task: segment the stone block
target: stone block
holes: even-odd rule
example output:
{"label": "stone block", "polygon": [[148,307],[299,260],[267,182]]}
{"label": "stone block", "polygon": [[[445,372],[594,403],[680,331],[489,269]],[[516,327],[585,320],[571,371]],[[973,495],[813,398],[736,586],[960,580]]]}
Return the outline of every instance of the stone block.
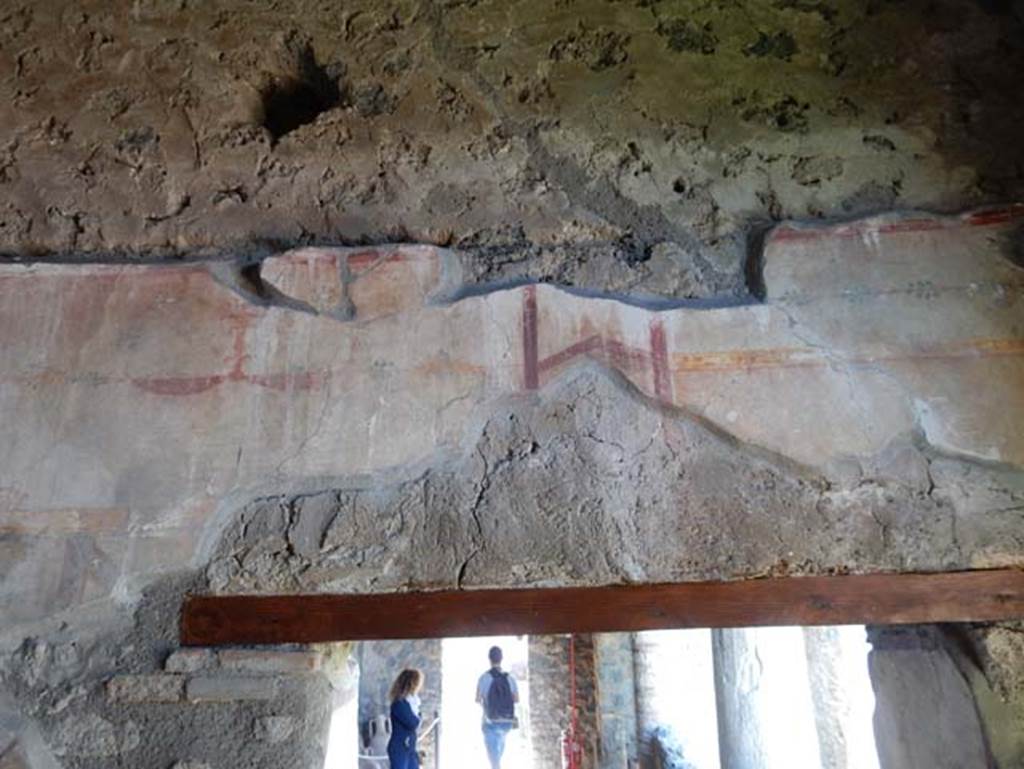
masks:
{"label": "stone block", "polygon": [[319,652],[307,651],[222,650],[218,653],[221,667],[226,670],[234,670],[252,673],[279,674],[301,674],[314,672],[320,669],[322,656]]}
{"label": "stone block", "polygon": [[56,726],[52,734],[52,742],[54,753],[59,757],[67,756],[83,758],[108,758],[130,752],[138,748],[141,743],[141,734],[137,724],[130,720],[122,724],[118,724],[92,713],[71,715]]}
{"label": "stone block", "polygon": [[189,760],[182,761],[179,761],[172,765],[172,769],[211,769],[210,765],[204,762]]}
{"label": "stone block", "polygon": [[172,673],[192,673],[217,667],[217,657],[213,650],[205,648],[188,648],[186,649],[179,649],[170,654],[164,664],[165,671]]}
{"label": "stone block", "polygon": [[170,674],[156,674],[152,675],[119,675],[110,679],[107,684],[108,698],[115,702],[143,703],[147,702],[164,703],[178,702],[182,699],[184,680],[182,676]]}
{"label": "stone block", "polygon": [[254,734],[257,739],[274,744],[282,742],[288,738],[294,732],[296,725],[296,719],[289,716],[264,716],[256,719],[254,723]]}
{"label": "stone block", "polygon": [[242,700],[269,700],[277,695],[277,680],[269,677],[256,678],[232,676],[206,676],[189,679],[186,691],[187,699],[191,702],[226,702]]}

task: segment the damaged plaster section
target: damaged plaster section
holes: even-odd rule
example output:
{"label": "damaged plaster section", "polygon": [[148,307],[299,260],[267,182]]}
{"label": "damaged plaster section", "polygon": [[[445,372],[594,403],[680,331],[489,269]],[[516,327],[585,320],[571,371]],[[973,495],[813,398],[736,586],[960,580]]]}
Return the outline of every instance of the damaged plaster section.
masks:
{"label": "damaged plaster section", "polygon": [[[642,314],[636,303],[602,301],[541,286],[466,296],[456,255],[427,248],[368,249],[337,254],[311,248],[222,279],[246,300],[211,281],[205,267],[5,266],[31,278],[3,293],[11,345],[1,345],[27,394],[11,412],[34,441],[57,400],[67,405],[54,458],[75,501],[50,498],[55,474],[44,467],[32,499],[3,483],[0,577],[32,588],[5,603],[0,650],[0,766],[35,769],[321,767],[325,719],[343,684],[318,672],[281,676],[211,667],[210,654],[176,667],[177,613],[184,593],[380,592],[424,589],[604,584],[896,570],[938,570],[1021,565],[1024,551],[1024,470],[986,458],[964,425],[977,415],[987,442],[1019,405],[1020,206],[947,218],[884,217],[825,230],[786,226],[766,240],[767,256],[757,267],[765,304],[691,312]],[[869,389],[868,373],[897,384],[902,369],[919,367],[920,376],[892,389],[901,401],[920,388],[957,384],[947,417],[924,408],[881,446],[859,453],[848,432],[826,427],[846,403],[816,395],[811,431],[794,430],[817,378],[838,374],[854,393]],[[1022,733],[1021,628],[1003,623],[970,631],[985,682],[968,681],[1003,736]],[[772,413],[792,451],[773,450],[740,431]],[[538,343],[536,390],[524,384],[526,338]],[[659,375],[657,330],[667,331],[662,360],[675,362],[677,382]],[[22,450],[0,466],[21,484],[39,464],[11,471]],[[751,338],[775,309],[782,313],[761,346]],[[865,413],[886,430],[894,425],[872,402]],[[1012,421],[1004,456],[1020,456]],[[527,335],[530,300],[536,300],[537,334]],[[434,416],[452,412],[448,431],[435,432]],[[39,420],[25,420],[26,403],[44,409]],[[187,456],[199,473],[176,475]],[[422,427],[412,460],[402,453]],[[73,506],[92,493],[86,515]]]}
{"label": "damaged plaster section", "polygon": [[[362,591],[460,585],[545,584],[749,577],[770,572],[982,567],[1020,564],[1021,399],[1020,270],[1013,255],[1024,207],[1012,205],[950,217],[886,216],[826,228],[779,226],[765,238],[759,272],[765,300],[753,305],[663,309],[534,284],[467,295],[454,252],[425,246],[369,249],[301,249],[214,280],[205,265],[3,265],[0,289],[1,334],[2,407],[13,432],[0,460],[0,605],[14,626],[69,618],[82,605],[116,606],[162,575],[221,556],[211,575],[219,589],[259,583],[261,549],[270,548],[271,582],[289,575],[299,590],[327,584]],[[269,521],[276,540],[256,546],[243,532],[223,540],[242,508],[258,497],[294,516],[290,496],[320,492],[321,522],[303,519],[301,548]],[[764,461],[771,491],[762,493],[760,475],[735,468]],[[506,536],[517,547],[495,555],[492,540]],[[599,378],[582,386],[586,399],[570,387],[582,373]],[[523,447],[505,432],[524,424]],[[572,417],[594,398],[602,408]],[[593,550],[577,541],[594,530]],[[328,536],[346,521],[357,529]],[[591,420],[613,423],[595,433]]]}
{"label": "damaged plaster section", "polygon": [[[1019,514],[991,509],[1021,504],[1024,488],[1022,473],[939,456],[916,440],[901,441],[842,483],[736,442],[685,414],[653,404],[607,370],[590,366],[552,383],[539,393],[511,397],[497,406],[461,454],[389,477],[339,479],[335,484],[256,499],[234,510],[207,568],[159,578],[116,617],[86,628],[95,607],[81,607],[72,622],[0,647],[0,758],[18,769],[154,769],[241,769],[254,766],[306,769],[322,766],[330,711],[355,695],[353,672],[342,649],[337,663],[312,670],[274,667],[289,657],[315,653],[306,647],[227,650],[237,663],[229,668],[222,654],[206,649],[178,650],[177,621],[183,595],[200,592],[274,593],[625,582],[634,580],[793,574],[886,568],[923,569],[965,567],[971,549],[1008,546],[1021,551]],[[985,722],[997,736],[1017,734],[1024,717],[1019,670],[1019,628],[993,624],[970,631],[980,678],[967,681],[987,709]],[[914,686],[913,679],[889,677],[889,689]]]}
{"label": "damaged plaster section", "polygon": [[240,0],[182,5],[144,0],[51,0],[45,3],[11,2],[0,14],[0,251],[6,259],[139,260],[250,256],[307,246],[421,243],[452,247],[462,255],[469,283],[536,280],[603,292],[714,300],[747,298],[742,267],[749,233],[784,218],[820,221],[900,208],[945,211],[1024,196],[1024,152],[1018,139],[1024,104],[1018,97],[1024,58],[1019,12],[1006,3],[844,0],[827,4],[756,0],[710,5],[671,0],[614,2],[604,0],[440,2],[362,0],[314,7],[296,0],[258,8]]}
{"label": "damaged plaster section", "polygon": [[1013,562],[1023,547],[1024,473],[942,456],[909,437],[840,479],[826,477],[737,442],[683,414],[649,403],[627,383],[601,369],[575,371],[536,396],[514,396],[492,411],[473,442],[457,457],[404,472],[402,478],[350,478],[297,492],[252,500],[231,518],[206,572],[212,592],[364,592],[460,587],[571,585],[737,578],[763,575],[888,570],[949,570]]}

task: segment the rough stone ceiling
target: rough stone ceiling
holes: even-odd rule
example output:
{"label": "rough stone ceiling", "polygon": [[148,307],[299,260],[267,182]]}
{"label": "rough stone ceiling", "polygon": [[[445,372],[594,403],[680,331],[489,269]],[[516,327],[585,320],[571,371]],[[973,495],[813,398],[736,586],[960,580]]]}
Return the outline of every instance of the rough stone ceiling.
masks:
{"label": "rough stone ceiling", "polygon": [[778,218],[834,218],[893,208],[952,209],[1019,197],[1024,189],[1023,24],[1008,4],[974,2],[762,0],[708,3],[667,0],[367,0],[343,3],[162,0],[8,3],[0,16],[0,186],[0,248],[9,257],[136,259],[269,253],[294,244],[417,241],[455,245],[462,253],[472,279],[528,277],[601,289],[691,297],[745,295],[742,264],[752,232]]}

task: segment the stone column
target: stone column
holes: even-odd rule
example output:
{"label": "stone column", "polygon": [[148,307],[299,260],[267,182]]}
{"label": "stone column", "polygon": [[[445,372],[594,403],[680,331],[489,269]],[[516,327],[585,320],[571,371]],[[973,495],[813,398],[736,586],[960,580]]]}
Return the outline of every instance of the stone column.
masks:
{"label": "stone column", "polygon": [[710,630],[705,629],[641,632],[634,635],[636,698],[640,764],[651,769],[719,769],[716,716],[714,670]]}
{"label": "stone column", "polygon": [[635,694],[633,636],[627,633],[601,634],[594,636],[597,686],[597,726],[599,737],[597,769],[629,769],[637,759],[637,716]]}
{"label": "stone column", "polygon": [[568,663],[568,636],[530,636],[528,640],[528,662],[530,693],[530,726],[534,769],[561,769],[560,734],[568,726],[569,686]]}
{"label": "stone column", "polygon": [[787,628],[750,628],[713,630],[713,639],[721,769],[820,769],[821,765],[802,631],[797,627]]}
{"label": "stone column", "polygon": [[812,700],[823,769],[879,769],[871,722],[874,702],[868,671],[866,632],[863,626],[803,627]]}
{"label": "stone column", "polygon": [[874,728],[881,769],[953,769],[994,766],[968,677],[937,626],[869,627],[869,639],[874,647],[869,656],[869,668],[876,699]]}
{"label": "stone column", "polygon": [[595,634],[578,634],[573,637],[575,648],[575,676],[578,737],[582,751],[580,769],[595,769],[599,764],[600,743],[598,690],[597,685]]}

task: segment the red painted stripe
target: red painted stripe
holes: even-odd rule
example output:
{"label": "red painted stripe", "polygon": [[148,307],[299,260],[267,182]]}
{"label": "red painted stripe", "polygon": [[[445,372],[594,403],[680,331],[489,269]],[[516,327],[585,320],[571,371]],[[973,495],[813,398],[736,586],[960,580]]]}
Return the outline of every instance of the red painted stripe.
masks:
{"label": "red painted stripe", "polygon": [[538,322],[536,292],[535,286],[526,286],[523,292],[523,303],[522,326],[523,348],[524,384],[526,389],[533,390],[539,387],[538,344]]}
{"label": "red painted stripe", "polygon": [[602,351],[605,356],[606,363],[624,373],[628,373],[630,368],[641,372],[650,366],[650,356],[648,350],[643,350],[626,345],[615,339],[602,339]]}
{"label": "red painted stripe", "polygon": [[211,389],[226,381],[227,377],[220,375],[213,375],[209,376],[148,378],[132,379],[133,384],[142,389],[158,395],[169,396],[186,396],[195,395]]}
{"label": "red painted stripe", "polygon": [[380,250],[361,251],[354,253],[348,255],[348,263],[351,268],[356,269],[365,269],[380,263],[401,262],[407,260],[407,255],[399,249],[395,249],[390,251],[382,249]]}
{"label": "red painted stripe", "polygon": [[539,371],[543,372],[556,367],[579,355],[587,355],[602,347],[603,343],[601,337],[595,334],[573,344],[545,358],[539,362]]}
{"label": "red painted stripe", "polygon": [[769,236],[768,240],[787,241],[813,240],[831,237],[842,238],[859,237],[868,232],[885,234],[953,229],[962,227],[989,226],[1003,224],[1024,218],[1024,204],[1015,204],[1005,207],[976,212],[959,217],[941,218],[923,218],[899,220],[876,226],[870,225],[870,220],[854,222],[842,225],[817,228],[801,228],[783,225],[775,229]]}
{"label": "red painted stripe", "polygon": [[261,375],[246,375],[245,380],[251,384],[279,391],[306,391],[319,389],[327,377],[320,372],[306,371],[299,371],[295,372],[279,373]]}
{"label": "red painted stripe", "polygon": [[669,369],[666,336],[664,326],[660,319],[653,319],[649,327],[650,334],[651,364],[655,396],[659,401],[673,403],[672,382]]}

